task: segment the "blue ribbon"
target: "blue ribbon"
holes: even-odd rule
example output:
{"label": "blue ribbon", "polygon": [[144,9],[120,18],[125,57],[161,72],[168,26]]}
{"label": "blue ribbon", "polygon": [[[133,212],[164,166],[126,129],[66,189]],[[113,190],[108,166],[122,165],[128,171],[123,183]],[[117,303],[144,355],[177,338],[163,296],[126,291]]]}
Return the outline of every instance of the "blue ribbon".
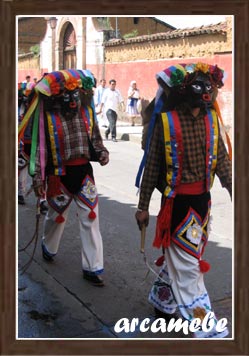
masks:
{"label": "blue ribbon", "polygon": [[138,189],[140,186],[140,182],[141,178],[145,165],[147,158],[147,157],[149,150],[150,143],[154,128],[157,116],[161,111],[163,107],[163,100],[161,95],[155,106],[150,120],[147,137],[146,142],[146,146],[144,152],[138,171],[136,178],[135,185]]}

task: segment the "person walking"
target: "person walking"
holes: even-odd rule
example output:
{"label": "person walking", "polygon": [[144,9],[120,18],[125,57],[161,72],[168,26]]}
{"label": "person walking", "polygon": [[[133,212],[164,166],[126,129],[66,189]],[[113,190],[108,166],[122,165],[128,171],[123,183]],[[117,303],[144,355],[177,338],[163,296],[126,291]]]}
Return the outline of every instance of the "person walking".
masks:
{"label": "person walking", "polygon": [[19,128],[19,141],[33,113],[34,115],[29,173],[33,176],[33,185],[36,196],[40,198],[46,193],[49,209],[44,221],[42,241],[42,252],[44,260],[51,262],[55,259],[66,222],[70,205],[73,200],[76,204],[77,215],[79,219],[79,232],[81,240],[81,255],[83,278],[96,286],[103,286],[104,282],[101,276],[103,272],[103,247],[102,238],[99,227],[98,196],[94,178],[91,160],[97,161],[103,166],[109,162],[109,153],[103,144],[96,118],[93,100],[93,93],[94,79],[90,71],[84,70],[71,70],[55,71],[47,74],[36,84],[34,97],[21,126]]}
{"label": "person walking", "polygon": [[117,142],[116,135],[117,134],[116,129],[116,125],[118,117],[118,112],[121,105],[123,112],[124,110],[124,101],[119,90],[117,89],[116,88],[116,80],[112,79],[109,82],[110,87],[105,90],[102,97],[99,113],[101,113],[103,109],[104,106],[106,114],[106,115],[109,122],[109,126],[107,130],[105,132],[105,138],[108,139],[109,134],[111,134],[112,140],[113,142]]}
{"label": "person walking", "polygon": [[128,96],[127,105],[127,112],[131,119],[131,125],[134,126],[135,124],[135,118],[139,116],[138,107],[138,103],[140,99],[140,92],[138,88],[137,89],[137,84],[135,80],[131,81],[127,96]]}
{"label": "person walking", "polygon": [[[135,216],[140,230],[149,225],[149,204],[153,190],[157,188],[162,194],[161,208],[158,215],[154,242],[153,247],[162,248],[164,252],[158,263],[164,261],[158,277],[149,293],[149,302],[154,306],[156,315],[169,320],[178,309],[182,317],[190,322],[195,318],[200,318],[202,322],[206,315],[213,311],[208,293],[205,286],[203,274],[209,270],[210,265],[202,258],[210,230],[211,188],[216,174],[224,188],[226,188],[232,199],[232,185],[231,162],[221,135],[218,120],[220,113],[216,98],[219,90],[223,85],[223,71],[217,66],[204,63],[195,63],[187,65],[179,64],[165,69],[157,75],[159,87],[154,103],[154,107],[147,135],[147,142],[144,159],[145,164],[141,185],[140,180],[143,163],[140,167],[136,182],[140,189],[138,208]],[[220,333],[213,328],[209,333],[204,331],[201,324],[200,328],[192,335],[197,338],[222,338],[228,335],[227,327]],[[216,326],[217,320],[215,313],[211,319]]]}
{"label": "person walking", "polygon": [[[94,104],[95,102],[96,113],[100,109],[102,97],[104,92],[107,88],[106,87],[106,80],[101,78],[100,83],[96,89],[95,88],[94,97]],[[102,110],[102,116],[101,114],[97,115],[100,116],[100,120],[102,121],[102,126],[104,127],[108,127],[108,120],[107,118],[104,110]]]}

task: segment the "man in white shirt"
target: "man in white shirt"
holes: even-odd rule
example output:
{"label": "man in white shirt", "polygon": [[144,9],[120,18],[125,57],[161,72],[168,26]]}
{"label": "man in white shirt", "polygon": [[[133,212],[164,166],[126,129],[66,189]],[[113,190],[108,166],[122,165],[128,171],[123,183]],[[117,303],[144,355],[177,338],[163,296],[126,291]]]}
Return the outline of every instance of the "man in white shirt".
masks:
{"label": "man in white shirt", "polygon": [[116,80],[112,79],[109,82],[110,87],[105,90],[102,97],[99,114],[100,113],[101,113],[104,105],[105,109],[106,115],[109,122],[109,126],[107,130],[105,132],[105,136],[106,140],[111,132],[112,141],[117,143],[116,136],[116,124],[118,115],[117,113],[121,104],[123,112],[124,110],[124,101],[119,90],[116,89]]}

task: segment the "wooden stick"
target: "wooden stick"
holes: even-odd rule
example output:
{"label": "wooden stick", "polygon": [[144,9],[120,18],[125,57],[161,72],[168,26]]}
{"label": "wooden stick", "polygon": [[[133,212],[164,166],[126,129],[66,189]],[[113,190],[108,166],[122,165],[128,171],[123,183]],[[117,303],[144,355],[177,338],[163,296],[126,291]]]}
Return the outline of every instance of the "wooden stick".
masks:
{"label": "wooden stick", "polygon": [[141,243],[140,252],[143,253],[144,253],[145,242],[146,226],[144,225],[142,225],[141,234]]}

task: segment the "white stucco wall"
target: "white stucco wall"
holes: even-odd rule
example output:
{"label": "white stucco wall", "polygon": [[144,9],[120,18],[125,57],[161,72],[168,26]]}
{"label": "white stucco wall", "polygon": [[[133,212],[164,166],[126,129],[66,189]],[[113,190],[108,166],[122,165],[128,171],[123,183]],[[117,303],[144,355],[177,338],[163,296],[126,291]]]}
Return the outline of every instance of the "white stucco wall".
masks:
{"label": "white stucco wall", "polygon": [[[56,16],[57,20],[57,25],[55,31],[55,69],[58,70],[59,68],[59,60],[60,52],[62,53],[63,48],[60,48],[60,40],[63,35],[63,27],[68,21],[72,24],[74,28],[76,36],[76,61],[78,69],[82,69],[84,61],[83,54],[84,56],[84,33],[83,24],[82,20],[83,16]],[[86,21],[86,64],[88,65],[102,64],[104,60],[103,39],[103,31],[96,31],[96,30],[93,24],[92,17],[87,16]],[[46,34],[43,41],[41,43],[41,53],[40,60],[41,68],[47,68],[49,72],[52,71],[52,30],[48,24]]]}
{"label": "white stucco wall", "polygon": [[48,25],[47,27],[47,31],[45,36],[43,40],[40,45],[40,67],[41,69],[46,68],[48,69],[48,72],[52,71],[52,53],[51,49],[52,37],[52,31],[50,27]]}
{"label": "white stucco wall", "polygon": [[90,65],[93,64],[102,64],[104,59],[103,56],[104,51],[103,50],[103,32],[101,31],[96,31],[94,26],[93,24],[92,17],[87,17],[87,23],[86,28],[87,34],[86,55],[86,63]]}

